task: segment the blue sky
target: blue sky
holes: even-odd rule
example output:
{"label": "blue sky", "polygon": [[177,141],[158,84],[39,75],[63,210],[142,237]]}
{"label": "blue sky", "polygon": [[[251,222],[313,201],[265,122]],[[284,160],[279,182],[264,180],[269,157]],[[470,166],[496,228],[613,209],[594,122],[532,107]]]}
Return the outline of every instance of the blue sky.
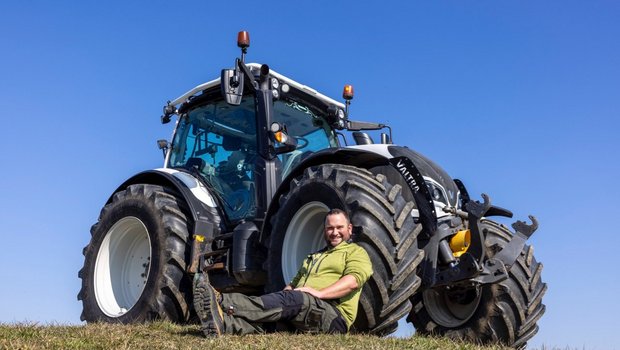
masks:
{"label": "blue sky", "polygon": [[220,69],[231,66],[238,55],[236,32],[248,29],[252,40],[247,60],[269,64],[273,69],[339,100],[344,83],[354,84],[356,94],[351,111],[353,119],[386,122],[393,126],[395,142],[416,149],[444,167],[454,177],[463,180],[472,195],[487,192],[496,204],[511,209],[520,220],[534,213],[542,225],[531,241],[545,267],[543,277],[549,288],[544,301],[548,309],[530,346],[615,349],[620,281],[615,258],[620,241],[615,220],[620,213],[618,120],[620,113],[620,4],[615,1],[383,1],[379,3],[316,1],[304,3],[282,2],[151,2],[38,1],[0,3],[0,106],[3,135],[0,192],[0,322],[34,321],[78,324],[82,305],[75,299],[81,283],[76,274],[83,264],[82,249],[89,241],[89,230],[111,192],[124,180],[139,171],[161,166],[164,160],[154,141],[171,136],[171,126],[158,123],[162,105],[196,85],[219,76]]}

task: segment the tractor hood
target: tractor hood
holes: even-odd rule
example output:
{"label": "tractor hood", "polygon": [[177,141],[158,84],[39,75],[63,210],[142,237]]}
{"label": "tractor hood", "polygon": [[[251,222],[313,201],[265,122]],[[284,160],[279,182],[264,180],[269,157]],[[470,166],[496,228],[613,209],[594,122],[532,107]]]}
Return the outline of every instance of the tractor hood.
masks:
{"label": "tractor hood", "polygon": [[443,198],[450,207],[458,207],[458,201],[459,191],[454,181],[444,170],[431,160],[419,153],[405,146],[401,146],[380,144],[373,144],[367,145],[350,146],[346,149],[356,149],[374,153],[382,156],[388,159],[393,166],[400,172],[403,177],[409,176],[407,166],[404,162],[399,162],[398,159],[405,158],[410,160],[416,170],[417,169],[424,179],[434,200]]}
{"label": "tractor hood", "polygon": [[426,181],[431,183],[433,185],[439,185],[445,192],[444,194],[450,206],[456,207],[458,202],[458,197],[459,191],[454,181],[444,170],[431,160],[420,154],[406,147],[398,146],[388,146],[389,152],[395,157],[405,157],[411,160],[424,177]]}

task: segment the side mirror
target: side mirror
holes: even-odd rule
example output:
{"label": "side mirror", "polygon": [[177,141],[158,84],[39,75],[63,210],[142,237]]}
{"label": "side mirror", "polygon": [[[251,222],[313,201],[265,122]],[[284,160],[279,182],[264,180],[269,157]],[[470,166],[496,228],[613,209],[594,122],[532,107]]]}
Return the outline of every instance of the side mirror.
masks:
{"label": "side mirror", "polygon": [[161,122],[162,124],[166,124],[170,122],[172,115],[176,114],[177,112],[175,106],[170,104],[170,100],[163,108],[163,114],[161,117]]}
{"label": "side mirror", "polygon": [[242,99],[244,84],[244,75],[239,73],[236,69],[223,69],[221,73],[221,90],[222,94],[225,98],[227,103],[231,105],[240,105]]}

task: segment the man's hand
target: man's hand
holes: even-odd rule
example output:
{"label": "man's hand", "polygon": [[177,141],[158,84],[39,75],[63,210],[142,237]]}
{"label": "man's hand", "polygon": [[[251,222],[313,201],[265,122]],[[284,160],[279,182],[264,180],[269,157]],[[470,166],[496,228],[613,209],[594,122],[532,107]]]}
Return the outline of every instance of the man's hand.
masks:
{"label": "man's hand", "polygon": [[308,287],[303,287],[297,288],[294,290],[305,292],[314,296],[320,299],[337,299],[346,296],[358,288],[358,284],[356,279],[351,275],[345,275],[337,281],[331,285],[326,287],[319,291],[315,289]]}
{"label": "man's hand", "polygon": [[289,291],[293,290],[293,287],[289,284],[285,286],[283,290],[284,291]]}
{"label": "man's hand", "polygon": [[314,296],[315,297],[321,299],[323,299],[323,295],[320,291],[310,287],[304,286],[305,287],[296,288],[293,290],[304,292]]}

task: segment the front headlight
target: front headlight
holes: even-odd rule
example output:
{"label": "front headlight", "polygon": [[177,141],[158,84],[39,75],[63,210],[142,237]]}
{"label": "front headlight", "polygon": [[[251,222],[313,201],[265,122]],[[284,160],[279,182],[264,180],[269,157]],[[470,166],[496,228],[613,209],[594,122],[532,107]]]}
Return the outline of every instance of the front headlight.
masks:
{"label": "front headlight", "polygon": [[434,181],[426,178],[426,183],[432,198],[435,203],[435,206],[439,206],[443,207],[448,205],[447,196],[444,189],[438,184]]}

